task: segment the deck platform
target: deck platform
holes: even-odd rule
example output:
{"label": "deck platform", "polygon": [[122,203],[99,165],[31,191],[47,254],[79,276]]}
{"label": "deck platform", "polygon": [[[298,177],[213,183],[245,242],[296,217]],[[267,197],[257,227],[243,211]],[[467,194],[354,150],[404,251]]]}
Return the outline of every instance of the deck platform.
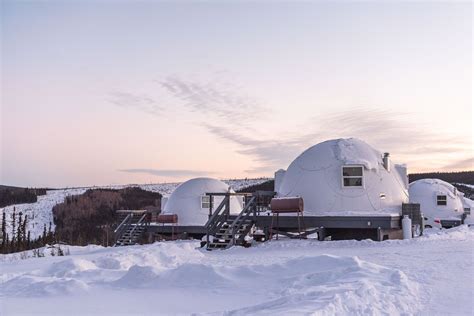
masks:
{"label": "deck platform", "polygon": [[[377,215],[371,216],[304,216],[303,224],[306,231],[314,232],[318,232],[321,240],[331,235],[331,239],[365,239],[382,240],[395,238],[399,238],[401,231],[401,216],[392,214],[382,215]],[[277,225],[275,219],[272,226],[272,216],[267,214],[250,217],[254,222],[256,227],[264,231],[266,235],[270,235],[270,228],[273,234],[278,233],[284,234],[290,232],[295,232],[298,228],[298,220],[297,216],[280,216]],[[206,234],[206,230],[205,226],[174,226],[174,230],[174,234],[180,238],[191,237],[200,239]],[[151,223],[147,228],[147,232],[159,235],[172,235],[173,226],[156,224]],[[229,220],[235,219],[238,215],[229,215]]]}

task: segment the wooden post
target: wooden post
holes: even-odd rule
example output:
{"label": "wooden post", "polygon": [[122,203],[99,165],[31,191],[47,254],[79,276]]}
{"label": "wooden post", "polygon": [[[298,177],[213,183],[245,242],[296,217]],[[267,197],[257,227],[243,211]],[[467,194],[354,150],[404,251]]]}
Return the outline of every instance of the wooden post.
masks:
{"label": "wooden post", "polygon": [[209,196],[209,219],[210,219],[212,215],[213,203],[213,198],[212,194],[207,196]]}

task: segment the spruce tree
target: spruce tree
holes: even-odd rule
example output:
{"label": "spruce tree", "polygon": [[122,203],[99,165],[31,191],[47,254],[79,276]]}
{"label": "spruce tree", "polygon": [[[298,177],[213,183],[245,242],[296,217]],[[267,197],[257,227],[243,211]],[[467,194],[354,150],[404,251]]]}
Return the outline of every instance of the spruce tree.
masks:
{"label": "spruce tree", "polygon": [[31,249],[31,239],[30,232],[28,229],[27,238],[27,249]]}
{"label": "spruce tree", "polygon": [[17,242],[17,249],[19,250],[23,250],[21,249],[22,239],[22,220],[22,212],[19,212],[18,221],[18,225],[16,238]]}
{"label": "spruce tree", "polygon": [[12,239],[10,243],[10,252],[15,252],[16,250],[16,239],[15,241],[16,233],[16,209],[17,208],[13,207],[12,222],[12,233],[11,237]]}
{"label": "spruce tree", "polygon": [[44,227],[43,231],[42,240],[43,245],[45,245],[47,242],[47,234],[46,225],[44,222]]}
{"label": "spruce tree", "polygon": [[27,231],[26,229],[28,216],[26,213],[25,216],[22,227],[22,240],[25,241],[26,241],[26,237]]}
{"label": "spruce tree", "polygon": [[52,244],[54,241],[54,237],[52,231],[52,224],[50,220],[49,224],[48,233],[48,243]]}
{"label": "spruce tree", "polygon": [[2,246],[1,244],[2,249],[2,253],[6,253],[4,251],[6,248],[7,241],[6,224],[6,215],[5,211],[3,211],[2,218],[2,228],[1,226],[2,234]]}
{"label": "spruce tree", "polygon": [[14,206],[12,216],[12,232],[11,236],[12,240],[11,241],[13,245],[12,246],[14,247],[15,236],[16,232],[16,209]]}

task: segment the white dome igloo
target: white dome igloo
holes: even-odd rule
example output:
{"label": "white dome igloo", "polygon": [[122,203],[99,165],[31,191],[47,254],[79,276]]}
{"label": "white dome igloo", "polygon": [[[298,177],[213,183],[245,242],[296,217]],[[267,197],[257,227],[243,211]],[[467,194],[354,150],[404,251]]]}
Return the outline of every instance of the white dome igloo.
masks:
{"label": "white dome igloo", "polygon": [[[211,178],[193,178],[179,185],[172,193],[169,197],[162,212],[164,214],[178,214],[178,225],[185,226],[203,226],[207,222],[209,213],[209,208],[202,207],[201,198],[207,193],[217,193],[234,192],[227,184],[219,180]],[[238,197],[231,197],[230,208],[231,213],[238,214],[242,209],[242,200]],[[214,211],[218,207],[223,198],[224,197],[215,197],[213,207]]]}
{"label": "white dome igloo", "polygon": [[424,215],[431,218],[436,218],[434,217],[442,218],[459,217],[464,211],[464,194],[458,191],[454,186],[449,183],[439,179],[421,179],[411,183],[409,187],[410,203],[420,203],[420,208]]}
{"label": "white dome igloo", "polygon": [[300,196],[304,199],[305,209],[305,216],[318,215],[359,215],[379,213],[399,213],[403,203],[408,202],[408,182],[405,165],[394,165],[390,167],[389,161],[387,168],[384,167],[384,159],[382,154],[363,141],[355,138],[329,140],[312,146],[297,157],[288,167],[276,194],[281,197],[290,196]]}

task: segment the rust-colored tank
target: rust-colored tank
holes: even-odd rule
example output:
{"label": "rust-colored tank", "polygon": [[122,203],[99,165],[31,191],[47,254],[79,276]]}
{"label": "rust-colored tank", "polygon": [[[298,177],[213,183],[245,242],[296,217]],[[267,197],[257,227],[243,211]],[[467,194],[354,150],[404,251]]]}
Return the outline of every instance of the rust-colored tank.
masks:
{"label": "rust-colored tank", "polygon": [[304,209],[304,205],[303,198],[301,197],[285,197],[283,198],[273,198],[271,201],[270,207],[272,212],[275,213],[296,213],[300,212],[302,213]]}
{"label": "rust-colored tank", "polygon": [[164,223],[176,224],[178,221],[178,215],[176,214],[159,214],[157,218],[157,223],[159,223],[166,224]]}

